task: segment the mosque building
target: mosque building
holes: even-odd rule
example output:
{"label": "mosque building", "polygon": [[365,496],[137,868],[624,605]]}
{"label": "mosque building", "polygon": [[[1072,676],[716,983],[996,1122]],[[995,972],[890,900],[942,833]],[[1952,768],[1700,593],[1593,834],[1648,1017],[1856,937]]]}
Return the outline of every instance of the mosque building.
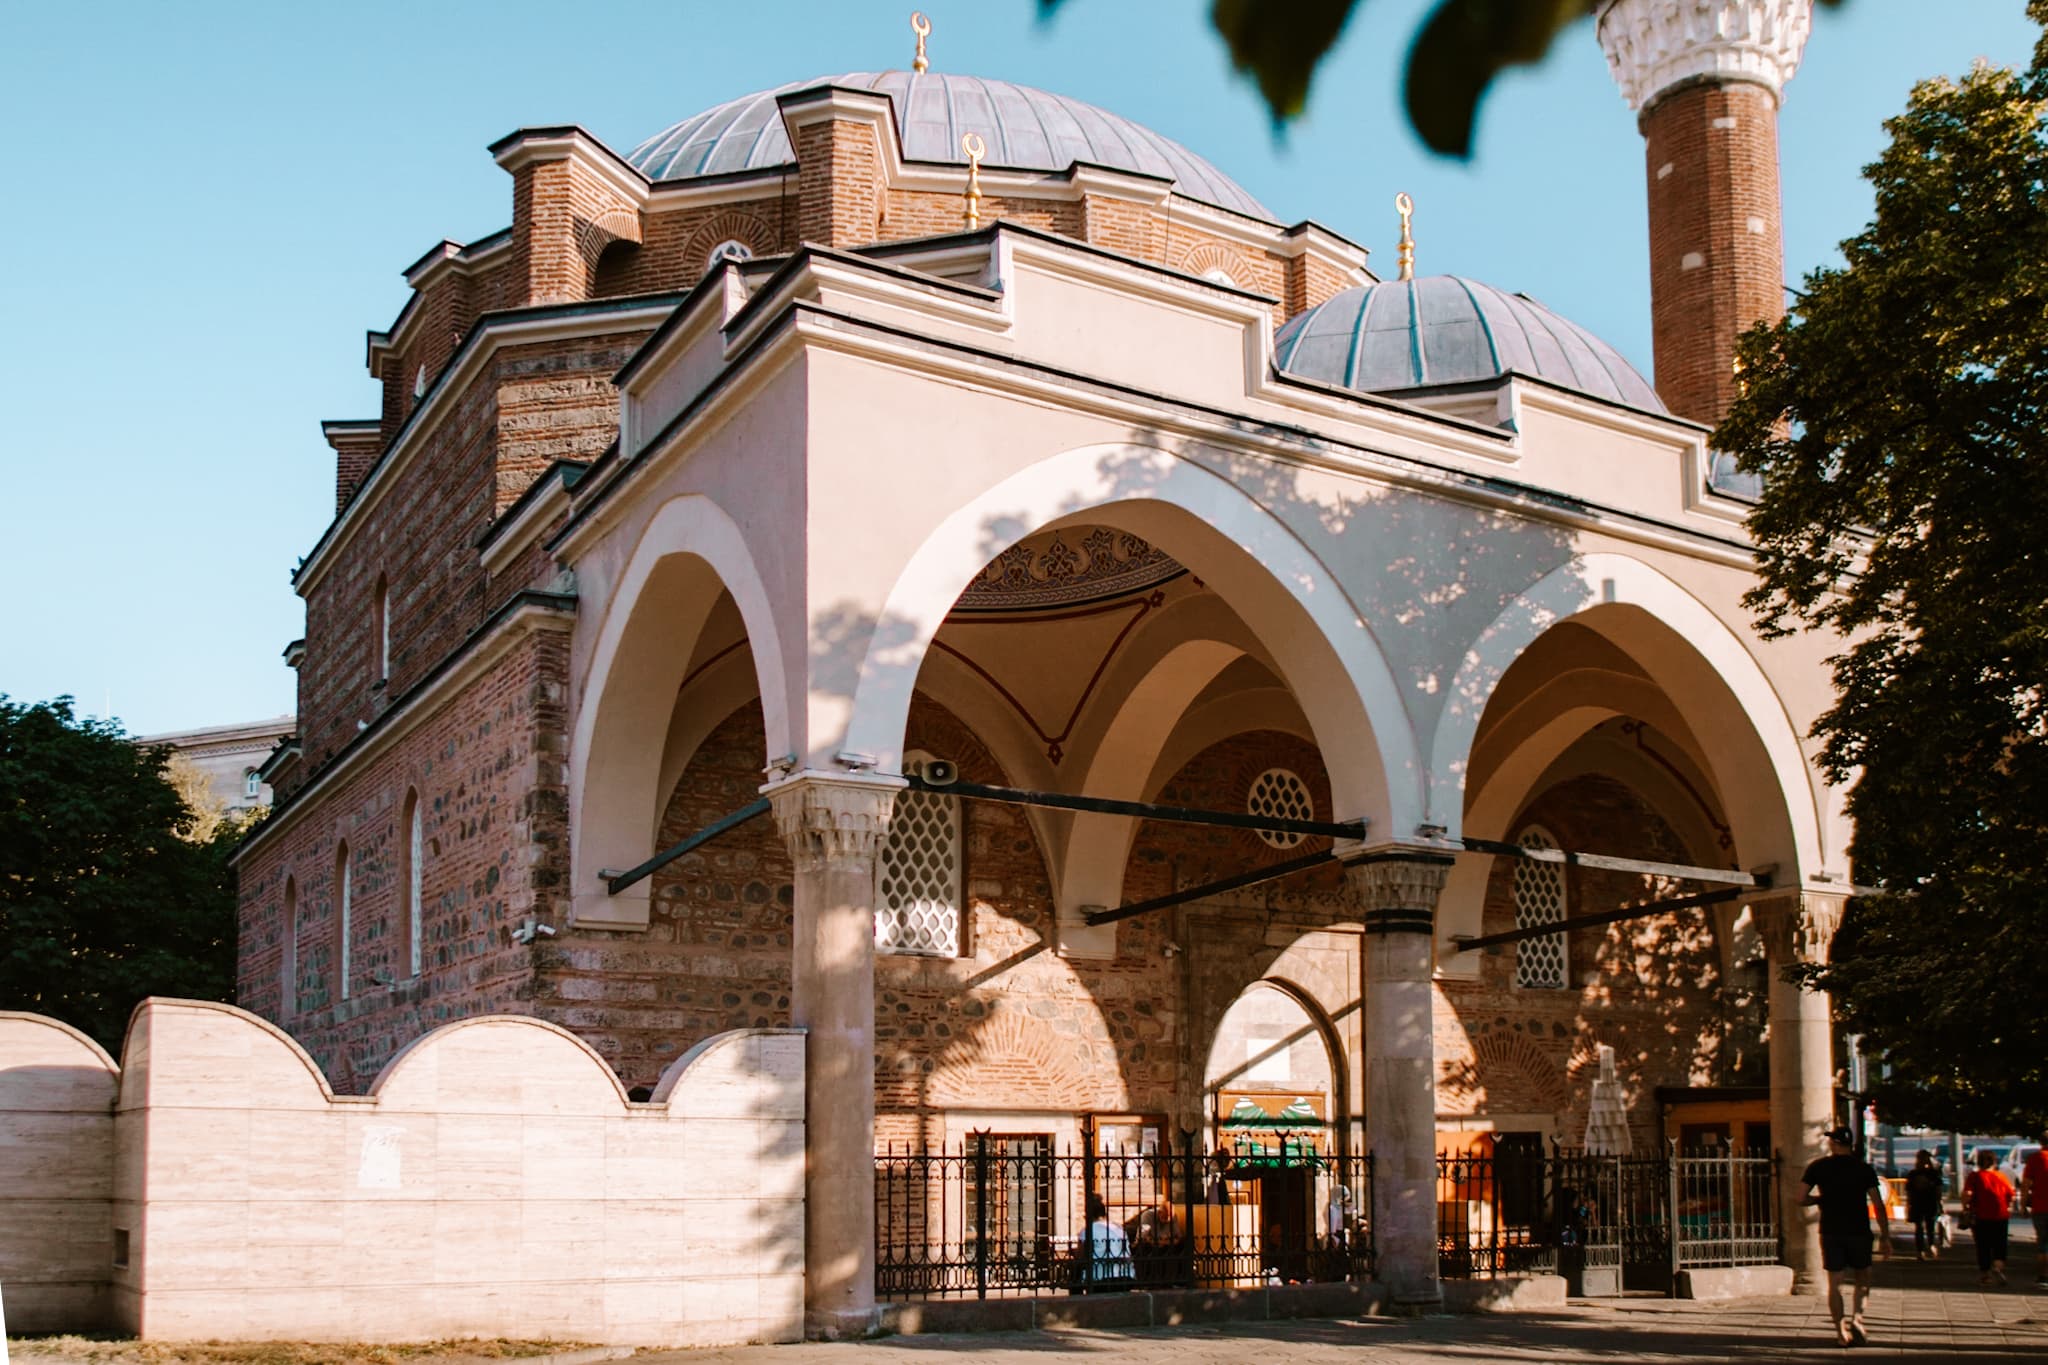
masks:
{"label": "mosque building", "polygon": [[[526,1014],[573,1030],[640,1094],[679,1056],[724,1030],[797,1026],[808,1034],[807,1310],[813,1331],[858,1330],[876,1311],[876,1153],[998,1135],[1013,1151],[1225,1138],[1289,1115],[1327,1157],[1371,1152],[1378,1278],[1415,1303],[1439,1292],[1438,1157],[1580,1146],[1594,1117],[1609,1141],[1809,1150],[1833,1111],[1828,1002],[1780,982],[1778,967],[1824,954],[1850,881],[1842,798],[1815,769],[1809,727],[1830,702],[1824,640],[1759,638],[1740,599],[1755,580],[1741,488],[1706,441],[1734,394],[1733,337],[1783,307],[1775,110],[1808,34],[1810,0],[1607,0],[1598,33],[1647,143],[1656,385],[1607,344],[1507,283],[1415,273],[1407,207],[1393,268],[1317,221],[1284,222],[1199,153],[1097,106],[957,70],[920,20],[912,69],[803,79],[696,112],[622,153],[577,126],[522,128],[489,149],[510,180],[510,227],[418,258],[406,307],[366,344],[381,410],[323,424],[336,466],[335,517],[299,566],[298,729],[260,771],[278,803],[240,854],[240,1003],[299,1039],[340,1093],[361,1093],[422,1033],[472,1015]],[[1818,1244],[1790,1209],[1784,1255],[1803,1285],[1818,1271]],[[1613,1061],[1609,1113],[1592,1113],[1604,1053]]]}

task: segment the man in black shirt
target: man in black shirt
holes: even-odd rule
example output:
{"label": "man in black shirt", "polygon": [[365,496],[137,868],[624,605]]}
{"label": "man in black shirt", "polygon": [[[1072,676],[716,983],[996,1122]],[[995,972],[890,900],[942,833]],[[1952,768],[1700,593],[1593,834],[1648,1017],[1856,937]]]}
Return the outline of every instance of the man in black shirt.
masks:
{"label": "man in black shirt", "polygon": [[[1874,1214],[1883,1237],[1883,1253],[1888,1259],[1892,1246],[1880,1179],[1871,1164],[1854,1154],[1853,1136],[1848,1128],[1837,1128],[1826,1134],[1831,1154],[1810,1164],[1802,1176],[1804,1206],[1819,1206],[1823,1265],[1827,1274],[1829,1305],[1839,1342],[1845,1347],[1866,1341],[1864,1313],[1870,1285],[1873,1241],[1870,1218]],[[1846,1273],[1854,1273],[1854,1306],[1846,1318],[1840,1278]]]}

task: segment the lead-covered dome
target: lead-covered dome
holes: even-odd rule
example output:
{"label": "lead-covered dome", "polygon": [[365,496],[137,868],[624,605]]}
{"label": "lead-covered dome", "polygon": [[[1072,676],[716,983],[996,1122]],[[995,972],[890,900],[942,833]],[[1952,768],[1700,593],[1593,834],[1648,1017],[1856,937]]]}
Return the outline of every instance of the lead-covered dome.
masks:
{"label": "lead-covered dome", "polygon": [[988,147],[983,166],[1060,172],[1077,161],[1169,179],[1183,196],[1271,221],[1273,216],[1251,195],[1206,160],[1176,142],[1131,121],[1080,101],[1003,81],[951,74],[893,71],[820,77],[741,97],[677,123],[638,146],[626,159],[651,180],[663,181],[788,166],[795,160],[777,105],[777,96],[830,85],[886,93],[894,104],[905,160],[966,164],[960,138],[967,132],[979,133]]}
{"label": "lead-covered dome", "polygon": [[1381,392],[1491,379],[1513,371],[1651,412],[1667,411],[1651,385],[1614,348],[1525,295],[1507,293],[1482,283],[1450,275],[1386,282],[1350,288],[1289,320],[1276,334],[1276,364],[1289,373],[1362,391]]}

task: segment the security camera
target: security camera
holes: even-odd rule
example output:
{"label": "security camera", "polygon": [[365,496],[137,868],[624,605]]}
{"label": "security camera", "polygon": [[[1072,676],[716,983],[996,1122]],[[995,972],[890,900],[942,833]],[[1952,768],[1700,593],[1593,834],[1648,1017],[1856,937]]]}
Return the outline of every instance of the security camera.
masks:
{"label": "security camera", "polygon": [[950,786],[958,780],[958,771],[953,763],[939,758],[925,761],[918,775],[926,785],[937,787]]}

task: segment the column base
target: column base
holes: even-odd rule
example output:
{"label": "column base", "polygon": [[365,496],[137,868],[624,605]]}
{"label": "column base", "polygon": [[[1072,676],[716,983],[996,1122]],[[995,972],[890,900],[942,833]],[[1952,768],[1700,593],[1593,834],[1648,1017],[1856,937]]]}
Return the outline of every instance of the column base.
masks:
{"label": "column base", "polygon": [[879,1335],[881,1326],[881,1313],[878,1307],[866,1310],[829,1310],[807,1309],[805,1315],[805,1336],[807,1340],[837,1341],[862,1339]]}
{"label": "column base", "polygon": [[1433,1283],[1427,1287],[1417,1286],[1390,1291],[1387,1300],[1388,1311],[1393,1315],[1415,1317],[1435,1315],[1444,1313],[1445,1303],[1441,1283]]}

